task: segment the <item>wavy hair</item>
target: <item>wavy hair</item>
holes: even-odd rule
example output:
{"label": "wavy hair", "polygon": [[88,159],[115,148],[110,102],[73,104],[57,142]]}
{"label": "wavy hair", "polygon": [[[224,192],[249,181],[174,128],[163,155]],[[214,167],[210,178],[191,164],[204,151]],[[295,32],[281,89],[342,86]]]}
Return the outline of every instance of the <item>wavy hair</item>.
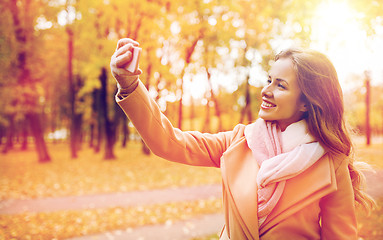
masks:
{"label": "wavy hair", "polygon": [[349,161],[348,165],[356,202],[363,206],[367,211],[371,210],[375,204],[374,200],[364,192],[362,187],[365,181],[365,177],[354,160],[353,153],[353,145],[344,118],[344,110],[343,95],[342,91],[335,68],[329,59],[323,54],[319,52],[311,50],[295,49],[289,49],[276,54],[275,61],[282,58],[288,58],[292,60],[296,73],[298,84],[302,92],[302,97],[306,104],[308,110],[304,116],[308,123],[308,127],[310,132],[330,154],[337,155],[343,154],[348,156]]}

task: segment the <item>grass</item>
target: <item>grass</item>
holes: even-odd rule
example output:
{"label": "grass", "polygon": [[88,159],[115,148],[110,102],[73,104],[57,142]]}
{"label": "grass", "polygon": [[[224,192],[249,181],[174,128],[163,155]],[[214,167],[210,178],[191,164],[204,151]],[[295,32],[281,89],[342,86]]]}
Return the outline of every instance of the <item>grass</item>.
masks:
{"label": "grass", "polygon": [[[100,193],[125,192],[129,191],[155,189],[183,186],[191,186],[207,184],[220,184],[221,180],[219,169],[211,168],[192,167],[169,162],[152,155],[146,156],[141,153],[141,144],[132,142],[127,149],[116,149],[117,160],[111,161],[102,161],[102,154],[96,154],[90,149],[83,149],[79,154],[79,159],[70,159],[68,146],[64,144],[48,145],[53,158],[52,163],[38,164],[36,155],[32,149],[24,152],[14,151],[6,155],[0,155],[0,200],[9,199],[23,199],[95,194]],[[0,215],[0,239],[58,239],[102,232],[111,230],[128,229],[147,224],[166,223],[188,218],[201,214],[222,212],[221,199],[208,199],[196,201],[161,204],[142,207],[122,208],[93,209],[74,211],[61,211],[45,213],[27,213],[11,215]],[[361,239],[383,239],[383,199],[377,199],[378,206],[369,217],[358,209],[358,219]],[[383,169],[383,144],[376,144],[369,147],[358,145],[356,151],[358,159],[366,162],[378,169]],[[199,239],[202,240],[218,239],[217,234]]]}

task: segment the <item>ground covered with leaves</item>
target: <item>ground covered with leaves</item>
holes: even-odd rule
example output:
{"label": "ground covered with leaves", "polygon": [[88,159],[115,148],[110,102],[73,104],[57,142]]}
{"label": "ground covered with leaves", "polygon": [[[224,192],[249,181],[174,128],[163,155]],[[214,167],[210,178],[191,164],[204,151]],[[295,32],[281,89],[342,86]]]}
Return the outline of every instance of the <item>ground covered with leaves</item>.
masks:
{"label": "ground covered with leaves", "polygon": [[129,232],[132,228],[152,224],[167,224],[169,225],[178,220],[185,220],[197,215],[214,213],[222,211],[222,199],[209,199],[186,202],[176,202],[165,204],[154,204],[154,205],[125,208],[118,207],[102,209],[92,209],[77,211],[70,210],[68,211],[61,211],[42,213],[26,213],[14,215],[0,215],[0,226],[3,232],[0,236],[0,239],[28,239],[32,240],[39,239],[61,239],[84,235],[96,234],[113,230],[123,229]]}
{"label": "ground covered with leaves", "polygon": [[131,142],[127,149],[116,148],[115,153],[118,159],[103,161],[103,153],[96,154],[92,149],[86,148],[80,151],[78,159],[71,159],[69,146],[64,144],[49,145],[49,149],[53,159],[51,163],[43,164],[38,164],[36,154],[32,149],[25,152],[12,152],[6,155],[0,155],[0,199],[25,199],[51,197],[85,195],[92,194],[122,192],[141,190],[159,189],[182,186],[191,186],[221,183],[219,169],[188,166],[167,161],[153,155],[144,155],[141,151],[141,143]]}
{"label": "ground covered with leaves", "polygon": [[[109,193],[191,186],[209,184],[219,184],[221,181],[219,169],[194,167],[168,162],[152,155],[148,156],[141,154],[141,143],[131,143],[127,149],[116,149],[117,160],[108,161],[102,160],[102,154],[96,154],[90,149],[83,149],[79,154],[79,159],[70,159],[68,146],[64,144],[50,144],[49,148],[53,158],[52,163],[38,164],[36,155],[32,149],[24,152],[16,151],[0,156],[0,200],[11,199],[25,199],[70,196],[77,196],[101,193]],[[197,215],[222,212],[221,199],[206,199],[195,201],[181,202],[124,208],[119,207],[100,209],[74,210],[37,213],[26,213],[10,215],[0,215],[0,239],[60,239],[121,229],[128,231],[135,227],[144,225],[161,223],[170,224],[175,221],[187,219]],[[369,216],[358,210],[358,217],[361,239],[383,239],[383,199],[377,199],[378,207]],[[357,145],[357,155],[359,159],[368,162],[378,169],[383,169],[383,144],[367,147]],[[214,234],[203,239],[219,239]]]}
{"label": "ground covered with leaves", "polygon": [[[219,169],[187,166],[166,161],[153,155],[144,155],[141,151],[142,146],[140,142],[131,142],[127,149],[116,149],[117,160],[104,161],[102,153],[96,153],[91,149],[82,149],[77,159],[71,159],[68,144],[50,144],[49,148],[53,159],[51,163],[41,164],[37,163],[37,157],[33,149],[21,152],[17,150],[6,155],[1,155],[0,168],[0,200],[11,199],[35,199],[52,197],[75,196],[110,193],[192,186],[211,184],[219,184],[221,181]],[[206,199],[196,201],[168,203],[134,207],[59,211],[38,213],[26,212],[21,214],[7,215],[0,215],[0,240],[5,239],[62,239],[77,236],[99,233],[112,230],[121,229],[128,230],[143,225],[164,223],[169,224],[175,221],[187,219],[197,215],[222,212],[222,199]]]}

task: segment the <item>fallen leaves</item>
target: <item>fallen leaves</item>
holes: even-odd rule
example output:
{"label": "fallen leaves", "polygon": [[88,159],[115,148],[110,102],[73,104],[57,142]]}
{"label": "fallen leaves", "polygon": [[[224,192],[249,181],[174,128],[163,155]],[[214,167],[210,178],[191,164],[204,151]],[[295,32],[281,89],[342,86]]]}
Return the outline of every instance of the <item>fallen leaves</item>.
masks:
{"label": "fallen leaves", "polygon": [[[69,147],[63,144],[49,145],[50,152],[54,153],[52,163],[39,164],[34,151],[16,152],[1,156],[0,167],[0,200],[9,199],[20,199],[86,195],[101,193],[110,193],[189,186],[220,183],[221,179],[219,169],[187,166],[166,161],[153,155],[149,156],[141,154],[141,144],[131,142],[128,149],[116,149],[116,155],[120,157],[114,161],[103,161],[101,154],[95,154],[92,149],[85,149],[80,152],[78,159],[69,159]],[[119,208],[93,209],[78,211],[64,211],[37,213],[28,212],[23,214],[9,215],[0,215],[0,240],[7,239],[60,239],[118,229],[131,229],[141,225],[162,223],[171,224],[175,221],[200,214],[222,212],[221,199],[209,199],[191,202],[180,202],[157,205],[142,206],[131,208]]]}
{"label": "fallen leaves", "polygon": [[383,144],[374,143],[369,146],[367,146],[363,144],[356,145],[356,151],[355,149],[356,155],[356,160],[359,160],[365,162],[369,164],[375,169],[383,169],[383,160],[382,162],[383,156]]}
{"label": "fallen leaves", "polygon": [[78,211],[61,211],[45,213],[28,213],[13,215],[0,215],[0,239],[60,239],[109,231],[119,229],[126,231],[139,226],[154,224],[163,224],[172,225],[174,221],[187,219],[197,215],[208,214],[222,212],[222,199],[213,199],[202,200],[187,202],[173,202],[173,203],[142,206],[131,208],[117,208],[93,209]]}
{"label": "fallen leaves", "polygon": [[71,196],[131,191],[140,190],[160,189],[174,187],[190,186],[220,183],[221,179],[219,169],[188,166],[167,161],[153,155],[148,156],[141,154],[141,143],[130,142],[127,149],[116,149],[116,155],[120,157],[114,161],[104,161],[101,154],[95,154],[92,149],[84,149],[79,153],[79,159],[70,159],[69,147],[63,144],[49,145],[50,152],[54,153],[52,163],[38,164],[36,153],[31,150],[24,152],[13,152],[7,155],[2,155],[0,163],[0,200],[7,199],[20,199]]}

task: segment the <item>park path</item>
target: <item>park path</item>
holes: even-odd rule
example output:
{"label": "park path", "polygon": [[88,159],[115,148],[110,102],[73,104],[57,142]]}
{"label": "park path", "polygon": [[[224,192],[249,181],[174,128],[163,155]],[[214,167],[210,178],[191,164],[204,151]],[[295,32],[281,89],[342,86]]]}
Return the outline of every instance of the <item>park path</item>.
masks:
{"label": "park path", "polygon": [[91,209],[117,207],[130,207],[147,205],[152,204],[159,204],[171,202],[186,201],[191,201],[200,199],[217,198],[221,197],[222,194],[221,185],[203,185],[184,188],[172,188],[159,190],[141,191],[136,191],[120,193],[78,196],[74,196],[55,198],[34,199],[26,200],[10,200],[0,201],[0,214],[16,214],[28,211],[29,212],[47,212],[63,210],[72,210]]}
{"label": "park path", "polygon": [[119,230],[98,234],[67,239],[68,240],[154,240],[182,240],[208,236],[214,234],[218,234],[222,228],[224,223],[224,214],[208,214],[182,221],[172,222],[168,222],[164,224],[148,225],[132,229]]}
{"label": "park path", "polygon": [[[145,191],[84,196],[25,200],[6,200],[0,202],[0,214],[18,214],[26,211],[35,212],[46,212],[62,210],[74,210],[94,208],[121,207],[141,206],[151,204],[184,201],[191,201],[195,200],[221,197],[221,185],[206,185],[184,188],[175,188],[159,190]],[[209,214],[183,221],[175,222],[168,221],[164,224],[152,225],[109,232],[93,235],[71,238],[70,240],[136,240],[156,239],[161,240],[168,240],[189,239],[217,233],[222,229],[224,219],[223,214]],[[366,173],[367,183],[367,192],[376,198],[383,197],[383,170],[380,170],[375,173]]]}
{"label": "park path", "polygon": [[[158,190],[144,191],[135,191],[131,192],[81,196],[76,196],[53,198],[22,200],[10,200],[0,201],[0,214],[16,214],[26,212],[49,212],[63,210],[71,210],[92,209],[116,207],[130,207],[173,202],[190,201],[196,200],[222,197],[222,185],[203,185],[184,188],[174,188]],[[132,228],[93,235],[71,238],[71,240],[140,240],[150,239],[166,240],[189,239],[214,234],[219,232],[223,225],[223,214],[209,214],[178,222],[167,221],[165,224],[149,225],[132,229]]]}

